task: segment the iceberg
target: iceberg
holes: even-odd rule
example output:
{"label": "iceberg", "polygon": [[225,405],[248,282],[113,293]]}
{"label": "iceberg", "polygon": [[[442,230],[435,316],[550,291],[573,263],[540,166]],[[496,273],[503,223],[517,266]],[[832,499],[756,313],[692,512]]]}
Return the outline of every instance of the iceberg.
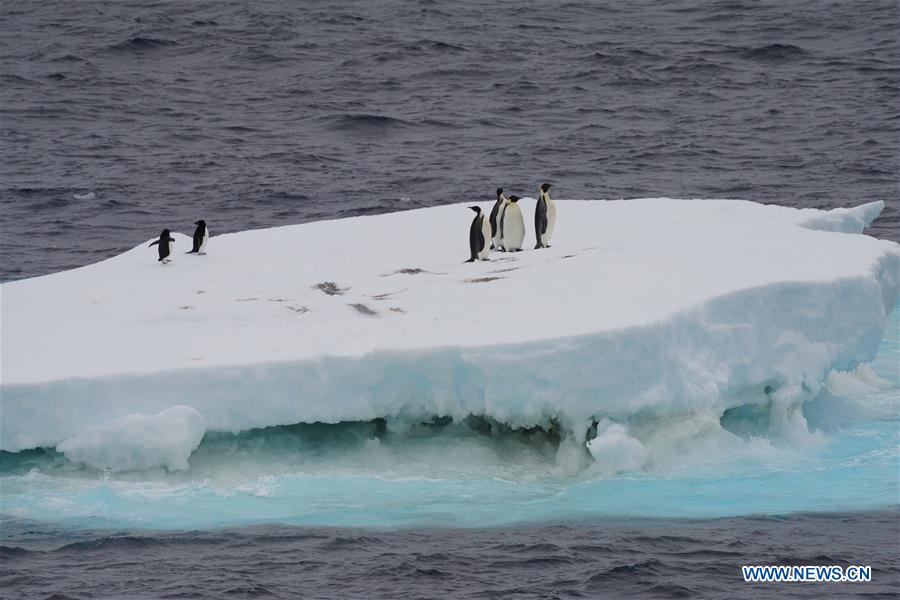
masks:
{"label": "iceberg", "polygon": [[[97,264],[0,286],[0,448],[10,451],[55,446],[73,460],[116,469],[163,467],[182,470],[204,432],[235,432],[285,424],[383,419],[390,425],[440,418],[484,417],[511,426],[557,428],[597,459],[611,457],[610,470],[639,469],[651,460],[659,421],[688,423],[686,430],[711,424],[748,406],[761,410],[773,434],[794,435],[806,429],[800,407],[827,385],[841,385],[840,372],[868,373],[862,366],[874,358],[900,287],[899,245],[859,234],[883,210],[883,202],[826,211],[726,200],[681,200],[660,198],[622,201],[557,201],[559,218],[552,248],[491,255],[488,261],[466,264],[471,213],[465,204],[219,235],[210,239],[207,256],[186,255],[191,239],[176,233],[174,262],[162,266],[147,243]],[[535,199],[521,200],[527,220],[533,213]],[[160,432],[149,441],[139,430]]]}

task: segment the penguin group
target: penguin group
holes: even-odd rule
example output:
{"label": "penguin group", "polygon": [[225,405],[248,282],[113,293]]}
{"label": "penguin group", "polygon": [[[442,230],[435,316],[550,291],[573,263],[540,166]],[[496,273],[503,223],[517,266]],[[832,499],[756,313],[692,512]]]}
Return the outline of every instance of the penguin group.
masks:
{"label": "penguin group", "polygon": [[[158,246],[158,263],[167,264],[171,261],[172,254],[174,250],[174,239],[171,235],[169,229],[164,229],[161,233],[158,240],[152,242],[148,247]],[[193,235],[193,240],[192,249],[186,254],[192,254],[205,255],[209,236],[209,232],[205,220],[201,220],[194,222],[196,228]]]}
{"label": "penguin group", "polygon": [[[496,201],[487,220],[480,207],[474,205],[469,208],[477,213],[471,224],[469,237],[470,257],[466,262],[473,262],[477,260],[487,260],[491,250],[506,252],[517,252],[522,250],[525,236],[525,226],[523,214],[518,205],[519,197],[514,195],[505,196],[502,188],[497,188],[496,193]],[[548,248],[555,228],[556,218],[556,206],[549,194],[550,184],[545,183],[540,186],[535,211],[534,220],[536,244],[535,249]]]}
{"label": "penguin group", "polygon": [[[525,226],[523,214],[518,205],[519,197],[514,195],[506,196],[502,188],[497,188],[495,203],[489,215],[485,214],[479,206],[468,207],[476,213],[470,227],[469,237],[470,257],[466,262],[474,262],[478,260],[487,260],[492,249],[502,252],[518,252],[522,250],[525,236]],[[534,216],[535,238],[535,249],[548,248],[555,229],[556,217],[556,206],[549,194],[550,184],[546,182],[540,186]],[[168,229],[163,229],[158,239],[152,242],[149,247],[158,246],[158,263],[167,264],[172,260],[175,240]],[[192,248],[187,254],[205,255],[209,237],[209,230],[203,219],[193,222],[196,226],[193,236]]]}

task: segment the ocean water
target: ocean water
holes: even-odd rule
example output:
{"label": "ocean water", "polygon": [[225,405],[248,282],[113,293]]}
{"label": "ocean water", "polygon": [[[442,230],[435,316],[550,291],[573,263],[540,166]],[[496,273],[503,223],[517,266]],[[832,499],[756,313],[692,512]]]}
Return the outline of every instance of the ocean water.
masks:
{"label": "ocean water", "polygon": [[[897,542],[900,531],[900,513],[895,509],[862,513],[833,513],[695,520],[677,519],[621,519],[522,526],[515,528],[385,530],[272,526],[180,532],[119,531],[60,532],[35,526],[25,527],[30,548],[0,546],[2,565],[0,596],[15,598],[430,598],[499,598],[530,599],[559,598],[896,598],[900,577]],[[858,564],[862,562],[872,567],[871,583],[782,584],[742,583],[742,564]]]}
{"label": "ocean water", "polygon": [[[483,2],[474,7],[433,2],[139,2],[91,0],[76,3],[5,1],[0,14],[0,281],[40,275],[99,261],[154,237],[164,227],[189,232],[193,221],[204,217],[213,233],[491,198],[495,187],[528,196],[546,179],[561,198],[728,197],[823,209],[885,199],[889,206],[867,233],[900,241],[897,181],[900,168],[900,6],[895,2],[671,2]],[[614,598],[825,597],[895,597],[900,584],[900,308],[895,308],[873,370],[893,387],[878,392],[826,393],[803,407],[811,432],[805,439],[695,435],[648,471],[611,476],[592,471],[578,453],[560,453],[552,434],[507,431],[485,421],[427,423],[399,432],[379,422],[289,426],[205,437],[187,472],[108,473],[73,464],[50,448],[0,455],[0,598],[306,597]],[[870,584],[743,584],[741,564],[871,564],[875,575]]]}

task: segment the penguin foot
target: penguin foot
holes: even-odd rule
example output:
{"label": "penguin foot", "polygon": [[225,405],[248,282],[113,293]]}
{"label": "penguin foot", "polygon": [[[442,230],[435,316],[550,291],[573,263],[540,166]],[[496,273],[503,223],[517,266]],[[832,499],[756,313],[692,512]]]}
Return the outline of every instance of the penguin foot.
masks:
{"label": "penguin foot", "polygon": [[465,261],[463,262],[465,263],[471,263],[475,261],[475,258],[471,258]]}

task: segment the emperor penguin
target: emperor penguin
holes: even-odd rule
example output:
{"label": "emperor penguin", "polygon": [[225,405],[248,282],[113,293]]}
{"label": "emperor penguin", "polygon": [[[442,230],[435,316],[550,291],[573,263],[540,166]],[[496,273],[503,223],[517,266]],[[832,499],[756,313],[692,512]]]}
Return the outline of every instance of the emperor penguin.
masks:
{"label": "emperor penguin", "polygon": [[549,195],[548,191],[551,185],[546,182],[540,186],[539,195],[535,210],[535,228],[536,242],[535,249],[549,247],[549,242],[553,234],[555,228],[556,214],[556,209],[555,204]]}
{"label": "emperor penguin", "polygon": [[505,250],[510,252],[521,251],[525,235],[525,228],[522,213],[517,204],[519,197],[510,195],[503,211],[503,215],[500,225],[501,245]]}
{"label": "emperor penguin", "polygon": [[159,239],[151,243],[148,248],[158,244],[158,262],[161,262],[166,265],[171,259],[169,258],[172,253],[174,245],[174,239],[170,236],[170,232],[168,229],[164,229],[161,233]]}
{"label": "emperor penguin", "polygon": [[490,224],[479,206],[472,206],[469,208],[477,213],[471,224],[469,237],[471,258],[465,262],[473,262],[477,259],[486,260],[490,252],[490,248],[488,244],[491,233]]}
{"label": "emperor penguin", "polygon": [[205,251],[209,237],[209,232],[205,222],[202,219],[193,223],[197,226],[193,235],[193,243],[192,250],[187,253],[189,254],[194,253],[202,255],[205,255]]}
{"label": "emperor penguin", "polygon": [[491,211],[489,219],[491,230],[491,249],[499,249],[499,243],[500,239],[499,230],[499,219],[502,219],[502,209],[508,199],[504,196],[502,188],[497,188],[496,193],[497,199]]}

